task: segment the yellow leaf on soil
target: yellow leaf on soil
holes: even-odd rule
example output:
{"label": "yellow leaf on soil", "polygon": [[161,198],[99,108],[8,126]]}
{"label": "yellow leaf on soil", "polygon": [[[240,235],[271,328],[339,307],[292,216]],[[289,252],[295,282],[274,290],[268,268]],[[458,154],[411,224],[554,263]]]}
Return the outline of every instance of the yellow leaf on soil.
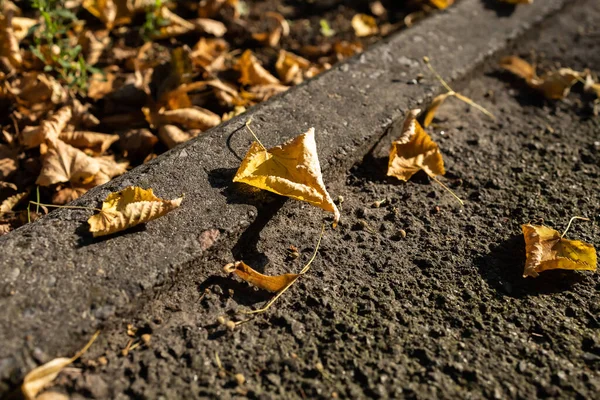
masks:
{"label": "yellow leaf on soil", "polygon": [[78,352],[71,358],[62,357],[54,359],[49,362],[38,367],[32,370],[25,376],[21,389],[22,393],[26,400],[35,400],[39,392],[52,383],[52,382],[64,368],[75,361],[85,353],[96,339],[100,333],[98,330],[92,337],[88,343]]}
{"label": "yellow leaf on soil", "polygon": [[525,80],[530,87],[541,92],[547,98],[553,100],[564,99],[569,93],[571,88],[577,81],[583,77],[582,73],[573,70],[569,68],[560,68],[559,70],[546,73],[540,77],[537,76],[535,67],[519,57],[514,56],[510,56],[502,59],[500,63],[501,67],[518,76]]}
{"label": "yellow leaf on soil", "polygon": [[371,16],[364,14],[356,14],[352,19],[351,23],[355,33],[356,37],[362,37],[371,36],[377,34],[379,31],[375,18]]}
{"label": "yellow leaf on soil", "polygon": [[266,150],[258,143],[254,141],[232,181],[241,182],[291,198],[308,202],[327,211],[334,213],[334,227],[339,220],[340,214],[327,191],[323,181],[319,162],[314,134],[314,128],[310,128],[307,132],[279,146]]}
{"label": "yellow leaf on soil", "polygon": [[401,180],[406,181],[417,172],[422,170],[432,177],[445,174],[443,159],[438,146],[424,130],[415,118],[421,111],[417,109],[409,111],[402,127],[402,131],[400,137],[392,143],[389,159],[388,170],[387,175],[396,177]]}
{"label": "yellow leaf on soil", "polygon": [[226,273],[234,273],[245,281],[261,289],[272,292],[279,292],[299,277],[299,274],[286,274],[275,276],[264,275],[256,271],[243,262],[240,261],[228,264],[223,268]]}
{"label": "yellow leaf on soil", "polygon": [[444,9],[454,4],[455,0],[429,0],[432,5],[439,9]]}
{"label": "yellow leaf on soil", "polygon": [[85,131],[75,131],[73,132],[63,132],[59,135],[59,139],[79,149],[88,149],[97,154],[104,154],[112,144],[119,140],[119,135]]}
{"label": "yellow leaf on soil", "polygon": [[241,73],[239,80],[240,84],[255,86],[253,85],[274,84],[278,84],[279,80],[268,72],[267,70],[263,68],[259,62],[250,50],[246,50],[239,59],[236,65],[236,69]]}
{"label": "yellow leaf on soil", "polygon": [[174,200],[164,200],[159,198],[154,195],[152,189],[146,189],[130,186],[118,192],[111,193],[105,200],[102,205],[102,211],[98,214],[94,215],[87,220],[94,237],[106,235],[121,231],[130,228],[139,224],[148,222],[162,216],[176,208],[180,205],[183,198],[179,198]]}
{"label": "yellow leaf on soil", "polygon": [[579,241],[565,239],[561,237],[560,233],[550,227],[526,224],[521,226],[524,236],[526,248],[526,262],[523,277],[537,277],[541,271],[556,269],[579,270],[596,270],[597,264],[597,258],[595,249],[592,245]]}
{"label": "yellow leaf on soil", "polygon": [[443,94],[442,94],[435,97],[430,105],[427,110],[425,115],[424,122],[424,126],[427,127],[430,125],[433,120],[438,109],[447,98],[454,95],[454,92],[448,92]]}
{"label": "yellow leaf on soil", "polygon": [[71,182],[75,184],[84,184],[90,182],[99,171],[100,167],[98,163],[95,159],[88,156],[83,152],[65,143],[58,139],[49,141],[48,142],[49,149],[45,155],[41,172],[35,183],[42,186],[48,186],[62,182]]}

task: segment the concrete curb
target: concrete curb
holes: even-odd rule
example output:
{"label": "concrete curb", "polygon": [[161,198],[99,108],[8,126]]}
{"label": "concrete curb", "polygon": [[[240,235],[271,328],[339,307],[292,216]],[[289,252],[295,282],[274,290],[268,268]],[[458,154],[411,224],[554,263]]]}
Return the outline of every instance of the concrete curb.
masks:
{"label": "concrete curb", "polygon": [[53,357],[70,354],[89,338],[91,332],[121,311],[142,293],[171,279],[183,265],[202,256],[213,243],[205,239],[215,228],[222,234],[238,238],[255,217],[257,205],[272,197],[263,195],[247,195],[229,189],[231,179],[252,138],[241,129],[250,116],[265,146],[277,144],[314,126],[325,179],[347,169],[360,158],[381,138],[387,127],[407,109],[421,104],[439,88],[436,82],[417,85],[410,82],[420,73],[426,73],[420,59],[427,54],[440,73],[450,81],[464,79],[477,66],[565,4],[567,0],[548,0],[517,8],[509,18],[502,17],[492,7],[493,1],[463,0],[456,6],[396,35],[332,70],[275,98],[134,170],[86,194],[75,204],[96,207],[108,193],[130,185],[152,187],[158,196],[172,198],[186,194],[181,208],[145,227],[103,240],[92,239],[86,232],[89,211],[57,210],[40,220],[0,238],[0,344],[0,381],[16,381],[35,364],[30,353],[35,348]]}

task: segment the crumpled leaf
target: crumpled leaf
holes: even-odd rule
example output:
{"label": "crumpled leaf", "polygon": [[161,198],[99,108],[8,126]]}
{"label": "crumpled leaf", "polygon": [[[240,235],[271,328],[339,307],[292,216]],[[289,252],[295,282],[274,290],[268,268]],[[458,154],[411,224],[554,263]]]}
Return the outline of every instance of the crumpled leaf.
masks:
{"label": "crumpled leaf", "polygon": [[27,192],[22,192],[24,193],[19,193],[9,197],[0,203],[0,215],[3,213],[7,213],[13,210],[14,207],[20,203],[23,199],[27,197],[29,193]]}
{"label": "crumpled leaf", "polygon": [[104,154],[112,144],[119,140],[119,135],[85,131],[74,131],[72,132],[63,132],[58,136],[60,140],[70,145],[80,149],[87,149],[96,154]]}
{"label": "crumpled leaf", "polygon": [[334,213],[334,227],[339,220],[340,214],[327,191],[323,181],[319,162],[314,134],[314,128],[310,128],[307,132],[280,145],[267,150],[258,143],[254,141],[234,177],[233,182],[240,182],[298,200],[308,202],[327,211]]}
{"label": "crumpled leaf", "polygon": [[401,180],[406,181],[418,171],[423,170],[431,177],[445,174],[443,159],[438,146],[424,130],[415,118],[421,110],[416,109],[408,112],[402,127],[402,131],[400,137],[392,143],[389,159],[388,170],[387,175],[396,177]]}
{"label": "crumpled leaf", "polygon": [[311,65],[310,61],[293,53],[284,50],[280,50],[278,58],[275,65],[276,70],[283,83],[288,84],[292,83],[297,84],[301,83],[306,78],[311,78],[319,73],[320,69]]}
{"label": "crumpled leaf", "polygon": [[562,238],[559,232],[551,228],[541,225],[524,224],[522,228],[525,241],[526,251],[526,262],[523,277],[537,277],[541,271],[556,269],[579,270],[590,270],[595,271],[597,267],[597,259],[596,252],[593,246],[587,243],[575,240],[570,240]]}
{"label": "crumpled leaf", "polygon": [[262,66],[250,50],[246,50],[239,59],[236,65],[236,69],[241,73],[239,80],[240,84],[249,85],[278,84],[279,80],[262,67]]}
{"label": "crumpled leaf", "polygon": [[148,222],[162,216],[180,206],[183,197],[173,200],[164,200],[155,196],[152,189],[143,189],[139,187],[130,186],[118,192],[111,193],[105,200],[102,205],[102,211],[98,214],[94,215],[87,220],[94,237],[112,234],[130,228],[139,224]]}
{"label": "crumpled leaf", "polygon": [[62,182],[71,182],[75,184],[84,184],[90,182],[99,171],[100,167],[96,159],[87,156],[84,152],[73,147],[65,143],[58,139],[48,141],[48,150],[44,157],[42,169],[40,174],[35,183],[42,186],[48,186]]}
{"label": "crumpled leaf", "polygon": [[14,96],[16,101],[24,106],[31,108],[37,105],[42,107],[45,110],[54,104],[62,104],[66,102],[68,96],[67,92],[58,81],[51,76],[42,73],[34,72],[23,72],[18,79],[15,80],[12,85],[7,87],[8,91]]}
{"label": "crumpled leaf", "polygon": [[284,85],[278,84],[266,84],[262,85],[258,85],[250,87],[247,91],[242,91],[242,97],[255,103],[262,102],[267,100],[273,96],[286,91],[290,88]]}
{"label": "crumpled leaf", "polygon": [[0,181],[6,180],[17,170],[18,166],[18,156],[17,152],[10,148],[10,147],[0,143]]}
{"label": "crumpled leaf", "polygon": [[144,12],[148,9],[156,6],[156,0],[83,0],[83,6],[86,10],[99,19],[105,24],[108,29],[111,29],[116,26],[130,23],[133,16],[138,13]]}
{"label": "crumpled leaf", "polygon": [[226,25],[219,21],[211,19],[205,18],[199,18],[188,21],[193,24],[196,31],[207,34],[212,35],[218,38],[224,36],[227,31]]}
{"label": "crumpled leaf", "polygon": [[17,186],[13,183],[10,182],[0,181],[0,189],[4,189],[7,188],[15,190],[17,190]]}
{"label": "crumpled leaf", "polygon": [[190,55],[190,59],[194,65],[204,68],[207,72],[220,71],[225,69],[225,55],[229,50],[229,45],[225,40],[221,39],[201,38],[194,46]]}
{"label": "crumpled leaf", "polygon": [[351,24],[357,37],[363,37],[375,35],[379,32],[379,29],[375,18],[366,14],[359,14],[354,15],[351,21]]}
{"label": "crumpled leaf", "polygon": [[455,0],[429,0],[430,4],[439,9],[444,9],[454,4]]}
{"label": "crumpled leaf", "polygon": [[569,68],[561,68],[556,71],[545,72],[541,77],[538,77],[534,66],[519,57],[513,56],[502,58],[500,66],[504,69],[524,79],[530,87],[541,92],[547,98],[553,100],[557,100],[565,98],[569,93],[571,88],[577,81],[583,77],[582,73],[573,70]]}
{"label": "crumpled leaf", "polygon": [[50,140],[58,138],[61,133],[66,127],[72,116],[72,110],[70,106],[65,106],[60,109],[50,117],[44,120],[37,129],[23,130],[21,137],[21,144],[27,148],[32,148],[37,147],[46,140]]}
{"label": "crumpled leaf", "polygon": [[197,129],[206,130],[218,125],[221,121],[220,116],[206,109],[199,107],[192,107],[173,110],[161,110],[156,114],[151,113],[148,109],[143,109],[149,122],[153,125],[158,126],[168,124],[175,124],[180,125],[188,129]]}
{"label": "crumpled leaf", "polygon": [[62,370],[82,356],[90,347],[99,335],[100,331],[97,331],[86,345],[71,358],[62,357],[54,359],[30,371],[25,377],[21,386],[21,391],[26,400],[32,400],[36,399],[37,395],[55,379]]}
{"label": "crumpled leaf", "polygon": [[290,29],[289,24],[283,15],[277,12],[269,12],[265,13],[265,17],[275,21],[276,27],[267,32],[254,33],[252,36],[253,38],[262,44],[272,47],[276,47],[279,43],[282,36],[285,37],[289,35]]}
{"label": "crumpled leaf", "polygon": [[234,263],[230,263],[224,266],[223,269],[226,273],[234,273],[243,280],[263,290],[271,292],[278,292],[288,286],[300,276],[299,274],[286,274],[274,276],[270,276],[262,274],[253,269],[242,261],[239,261]]}
{"label": "crumpled leaf", "polygon": [[6,57],[14,68],[19,68],[23,62],[23,59],[19,47],[19,42],[14,32],[11,20],[12,18],[12,13],[10,12],[5,15],[0,15],[0,43],[3,43],[0,47],[0,57]]}

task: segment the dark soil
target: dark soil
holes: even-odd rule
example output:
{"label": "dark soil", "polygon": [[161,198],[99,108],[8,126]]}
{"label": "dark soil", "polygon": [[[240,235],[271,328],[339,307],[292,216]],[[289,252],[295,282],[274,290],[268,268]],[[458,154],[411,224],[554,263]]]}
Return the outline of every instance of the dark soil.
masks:
{"label": "dark soil", "polygon": [[[534,279],[521,278],[525,254],[520,225],[533,220],[563,230],[571,216],[588,216],[593,222],[576,222],[567,237],[587,241],[599,248],[600,166],[600,119],[592,116],[582,93],[577,89],[564,101],[548,103],[511,76],[499,72],[494,59],[462,92],[497,115],[497,123],[452,98],[440,110],[434,137],[442,149],[448,172],[444,180],[465,202],[464,209],[438,185],[422,175],[403,183],[384,178],[385,160],[370,156],[342,177],[326,177],[332,196],[342,196],[343,221],[335,231],[327,228],[314,267],[266,313],[232,331],[217,323],[218,316],[239,320],[245,317],[235,312],[261,305],[270,296],[220,272],[223,264],[240,258],[269,274],[298,271],[309,258],[318,239],[323,212],[297,201],[285,201],[269,196],[239,243],[224,242],[219,251],[191,265],[167,287],[157,288],[152,296],[144,299],[114,328],[105,330],[88,355],[82,372],[63,375],[58,382],[76,398],[229,398],[239,396],[254,398],[597,398],[600,393],[600,274],[587,272],[549,271]],[[586,6],[545,22],[539,38],[518,44],[515,53],[526,57],[534,51],[543,67],[559,64],[576,69],[590,68],[600,73],[600,3],[588,2]],[[151,343],[121,356],[127,341],[127,322],[152,335]],[[301,257],[293,261],[286,260],[290,244],[299,248]],[[238,384],[233,374],[245,376],[245,383]],[[376,209],[370,204],[385,199],[386,203]],[[99,356],[105,356],[108,364],[100,365]],[[219,372],[217,356],[225,371]]]}

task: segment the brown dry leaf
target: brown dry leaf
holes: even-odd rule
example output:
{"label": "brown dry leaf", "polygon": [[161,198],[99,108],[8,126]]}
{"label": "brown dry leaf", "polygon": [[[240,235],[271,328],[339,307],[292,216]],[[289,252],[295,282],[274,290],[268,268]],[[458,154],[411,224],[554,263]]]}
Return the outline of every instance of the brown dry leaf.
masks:
{"label": "brown dry leaf", "polygon": [[351,22],[352,26],[357,37],[363,37],[375,35],[379,32],[379,29],[375,18],[371,16],[364,14],[358,14],[354,15]]}
{"label": "brown dry leaf", "polygon": [[100,165],[95,159],[88,156],[83,152],[57,139],[48,141],[48,150],[44,157],[41,173],[37,179],[36,184],[43,186],[49,186],[53,184],[64,182],[70,182],[76,184],[84,184],[92,181],[100,169]]}
{"label": "brown dry leaf", "polygon": [[92,104],[90,103],[82,104],[78,99],[73,99],[72,109],[73,113],[70,123],[80,128],[87,129],[93,128],[100,124],[100,122],[96,116],[89,111]]}
{"label": "brown dry leaf", "polygon": [[90,78],[88,83],[87,96],[94,100],[98,100],[110,93],[114,90],[114,85],[116,78],[115,74],[108,71],[104,73],[94,73]]}
{"label": "brown dry leaf", "polygon": [[589,93],[593,93],[598,98],[600,98],[600,82],[598,82],[593,78],[591,74],[587,74],[585,81],[584,88],[585,91]]}
{"label": "brown dry leaf", "polygon": [[56,139],[66,127],[72,116],[72,110],[70,106],[65,106],[60,109],[50,117],[44,120],[37,129],[33,129],[23,130],[20,141],[23,146],[28,149],[40,146],[44,141]]}
{"label": "brown dry leaf", "polygon": [[442,156],[438,146],[424,130],[415,118],[421,110],[416,109],[408,112],[402,128],[401,136],[392,143],[389,159],[388,170],[387,175],[396,177],[401,180],[406,181],[417,172],[421,170],[425,171],[429,176],[434,178],[438,175],[445,175],[444,165]]}
{"label": "brown dry leaf", "polygon": [[190,57],[194,65],[202,67],[208,72],[217,71],[225,70],[225,55],[229,50],[229,45],[224,39],[219,39],[201,38],[196,44],[190,53]]}
{"label": "brown dry leaf", "polygon": [[72,132],[63,132],[59,135],[59,139],[68,144],[77,148],[90,150],[92,153],[100,155],[107,151],[112,144],[119,140],[119,135],[94,132],[84,131],[74,131]]}
{"label": "brown dry leaf", "polygon": [[0,214],[11,212],[15,206],[19,204],[23,199],[27,197],[29,193],[27,192],[22,192],[24,193],[19,193],[9,197],[0,203]]}
{"label": "brown dry leaf", "polygon": [[38,393],[51,384],[62,370],[82,356],[90,347],[99,335],[100,331],[97,331],[86,345],[71,358],[67,358],[63,357],[54,359],[32,370],[28,373],[26,375],[21,386],[21,391],[26,400],[33,400],[37,398]]}
{"label": "brown dry leaf", "polygon": [[221,22],[211,19],[205,18],[199,18],[188,21],[194,25],[196,31],[214,36],[218,38],[224,36],[227,31],[226,25]]}
{"label": "brown dry leaf", "polygon": [[264,17],[274,20],[277,25],[275,28],[267,32],[253,33],[252,36],[255,40],[266,46],[274,47],[278,46],[282,36],[285,37],[289,35],[290,29],[289,24],[283,15],[277,12],[267,12]]}
{"label": "brown dry leaf", "polygon": [[10,189],[17,190],[17,186],[13,183],[10,182],[0,181],[0,189],[6,189],[6,188]]}
{"label": "brown dry leaf", "polygon": [[597,266],[597,258],[595,249],[592,245],[580,241],[564,239],[556,230],[545,226],[526,224],[521,227],[524,235],[527,257],[523,277],[537,277],[541,271],[556,269],[579,270],[590,270],[595,271]]}
{"label": "brown dry leaf", "polygon": [[430,4],[439,9],[444,9],[454,4],[455,0],[429,0]]}
{"label": "brown dry leaf", "polygon": [[161,110],[153,117],[151,117],[152,123],[154,125],[174,124],[179,125],[187,129],[197,129],[206,130],[220,124],[221,120],[220,116],[206,109],[199,107],[192,107],[173,110]]}
{"label": "brown dry leaf", "polygon": [[246,50],[239,59],[236,65],[236,69],[240,72],[239,82],[244,85],[249,85],[251,86],[269,84],[279,84],[279,80],[268,72],[267,70],[263,68],[259,62],[250,50]]}
{"label": "brown dry leaf", "polygon": [[116,161],[114,155],[109,156],[105,156],[94,158],[98,164],[100,168],[100,173],[106,175],[110,179],[120,175],[124,174],[129,166],[129,161]]}
{"label": "brown dry leaf", "polygon": [[274,276],[263,275],[250,267],[243,262],[239,261],[237,262],[228,264],[224,266],[223,270],[227,273],[234,273],[243,280],[261,289],[271,292],[279,292],[292,283],[301,275],[297,274],[286,274]]}
{"label": "brown dry leaf", "polygon": [[195,137],[200,133],[198,130],[192,131],[184,131],[174,125],[167,124],[160,127],[158,132],[158,136],[163,143],[170,149]]}
{"label": "brown dry leaf", "polygon": [[258,85],[250,87],[247,91],[242,92],[242,97],[252,101],[256,103],[265,101],[273,96],[286,91],[290,87],[284,85],[278,84],[267,84],[263,85]]}
{"label": "brown dry leaf", "polygon": [[39,22],[35,19],[22,17],[12,16],[12,28],[15,36],[19,42],[23,40],[27,35],[29,29],[36,25]]}
{"label": "brown dry leaf", "polygon": [[18,153],[9,147],[5,145],[0,143],[0,181],[3,181],[9,178],[17,170],[18,166]]}
{"label": "brown dry leaf", "polygon": [[453,96],[455,94],[452,92],[449,92],[436,96],[432,101],[426,112],[424,120],[424,127],[428,127],[433,120],[438,109],[442,104],[449,96]]}
{"label": "brown dry leaf", "polygon": [[293,53],[282,50],[281,49],[275,66],[277,72],[283,83],[288,84],[292,83],[297,84],[301,83],[306,78],[311,78],[321,71],[317,68],[312,66],[310,61]]}
{"label": "brown dry leaf", "polygon": [[233,107],[237,107],[242,105],[246,102],[241,98],[237,88],[230,84],[224,82],[217,79],[214,79],[206,82],[207,86],[211,87],[215,96],[219,102],[222,106]]}
{"label": "brown dry leaf", "polygon": [[52,199],[53,204],[63,205],[75,200],[83,195],[89,190],[95,187],[106,183],[110,181],[110,177],[102,172],[98,172],[94,177],[93,180],[87,183],[79,184],[71,183],[66,186],[58,186],[57,191],[53,194]]}
{"label": "brown dry leaf", "polygon": [[101,30],[97,31],[85,30],[82,34],[79,41],[87,64],[92,65],[97,64],[102,54],[111,41],[108,30]]}
{"label": "brown dry leaf", "polygon": [[203,17],[213,17],[217,15],[224,9],[228,8],[234,11],[234,19],[238,19],[237,10],[238,0],[200,0],[198,7],[198,16]]}
{"label": "brown dry leaf", "polygon": [[20,68],[23,60],[19,47],[19,42],[14,32],[11,20],[12,18],[12,13],[10,12],[5,15],[0,15],[0,42],[2,45],[0,48],[0,57],[6,57],[14,68]]}
{"label": "brown dry leaf", "polygon": [[120,133],[119,147],[123,150],[130,159],[143,159],[152,152],[152,150],[158,141],[158,139],[149,129],[133,129],[135,130],[130,130]]}
{"label": "brown dry leaf", "polygon": [[327,191],[323,181],[319,162],[314,134],[314,128],[310,128],[307,132],[280,145],[267,150],[258,141],[253,143],[241,164],[233,180],[235,182],[240,182],[298,200],[308,202],[327,211],[334,213],[334,227],[339,220],[340,214]]}
{"label": "brown dry leaf", "polygon": [[68,97],[67,92],[58,81],[52,77],[42,73],[34,72],[23,72],[19,78],[13,81],[11,85],[7,87],[8,91],[13,95],[18,103],[29,108],[37,107],[41,107],[44,111],[52,107],[53,104],[62,104],[66,102]]}
{"label": "brown dry leaf", "polygon": [[333,48],[334,53],[338,61],[340,61],[346,58],[350,57],[363,51],[363,45],[359,42],[338,41],[334,43]]}
{"label": "brown dry leaf", "polygon": [[162,216],[176,208],[181,204],[183,197],[173,200],[164,200],[159,198],[154,195],[152,189],[143,189],[139,187],[130,186],[118,192],[111,193],[105,200],[102,205],[102,211],[98,214],[94,215],[87,220],[94,237],[111,234],[124,230],[142,223],[145,223]]}
{"label": "brown dry leaf", "polygon": [[551,71],[544,74],[540,77],[537,76],[535,67],[519,57],[514,56],[510,56],[502,59],[499,66],[524,79],[530,87],[541,92],[547,98],[553,100],[564,99],[569,93],[571,88],[578,80],[582,78],[584,74],[568,68],[561,68],[556,71]]}
{"label": "brown dry leaf", "polygon": [[[108,29],[112,29],[115,24],[117,17],[118,11],[117,6],[113,0],[84,0],[82,5],[86,10],[99,19],[105,24]],[[121,9],[121,14],[123,13],[123,9]]]}

